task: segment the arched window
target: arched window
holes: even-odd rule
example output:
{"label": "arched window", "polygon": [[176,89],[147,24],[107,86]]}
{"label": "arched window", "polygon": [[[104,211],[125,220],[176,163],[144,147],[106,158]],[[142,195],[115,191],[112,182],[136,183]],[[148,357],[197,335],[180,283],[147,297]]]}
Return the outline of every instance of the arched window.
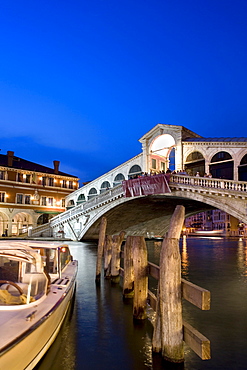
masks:
{"label": "arched window", "polygon": [[89,200],[96,196],[97,194],[97,190],[95,188],[91,188],[88,194],[88,200]]}
{"label": "arched window", "polygon": [[77,200],[77,205],[78,205],[85,202],[86,201],[85,196],[84,194],[80,194]]}
{"label": "arched window", "polygon": [[212,157],[210,167],[210,171],[211,175],[215,178],[219,178],[233,180],[233,160],[230,154],[224,151],[222,151],[217,153]]}
{"label": "arched window", "polygon": [[247,181],[247,154],[241,159],[240,164],[238,167],[238,177],[239,181]]}
{"label": "arched window", "polygon": [[200,176],[204,176],[205,172],[205,160],[203,156],[200,152],[196,151],[191,153],[187,156],[185,163],[185,171],[189,174],[187,175],[195,176],[198,171],[200,175]]}
{"label": "arched window", "polygon": [[232,158],[230,154],[226,152],[222,151],[217,153],[212,157],[211,163],[219,162],[227,160],[231,160]]}
{"label": "arched window", "polygon": [[110,187],[111,187],[109,182],[108,181],[104,181],[101,186],[100,192],[101,194],[110,189]]}
{"label": "arched window", "polygon": [[131,178],[137,177],[142,174],[142,170],[140,166],[138,165],[133,165],[130,170],[129,173],[128,177]]}
{"label": "arched window", "polygon": [[[169,169],[173,171],[175,170],[175,148],[173,147],[170,152],[169,155]],[[163,168],[162,169],[163,171]]]}
{"label": "arched window", "polygon": [[150,152],[149,159],[149,171],[159,172],[160,171],[166,171],[168,168],[174,171],[175,167],[175,140],[172,135],[168,134],[162,134],[154,139],[150,146],[149,151]]}
{"label": "arched window", "polygon": [[67,210],[75,206],[74,200],[70,200],[68,203],[66,208]]}
{"label": "arched window", "polygon": [[192,162],[196,160],[200,160],[205,158],[203,156],[200,152],[196,151],[191,153],[190,153],[186,159],[186,163],[188,162]]}
{"label": "arched window", "polygon": [[123,174],[121,173],[119,173],[114,179],[113,183],[113,187],[114,187],[122,183],[122,181],[126,180],[125,179]]}

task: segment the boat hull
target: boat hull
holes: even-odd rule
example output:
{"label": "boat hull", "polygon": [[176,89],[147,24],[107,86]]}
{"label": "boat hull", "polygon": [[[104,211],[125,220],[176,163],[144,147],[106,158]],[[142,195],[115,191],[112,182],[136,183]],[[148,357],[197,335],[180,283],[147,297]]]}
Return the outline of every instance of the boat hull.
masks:
{"label": "boat hull", "polygon": [[[35,312],[34,317],[29,324],[27,323],[28,328],[25,330],[17,337],[9,343],[6,347],[1,349],[0,366],[0,370],[7,370],[33,369],[47,351],[54,341],[59,332],[73,298],[76,283],[75,279],[76,273],[67,286],[56,284],[51,284],[51,290],[46,301],[32,308],[32,312]],[[23,321],[27,316],[27,312],[30,312],[30,308],[29,310],[23,310]],[[54,301],[54,297],[58,298]],[[14,320],[12,320],[12,324],[14,324]]]}

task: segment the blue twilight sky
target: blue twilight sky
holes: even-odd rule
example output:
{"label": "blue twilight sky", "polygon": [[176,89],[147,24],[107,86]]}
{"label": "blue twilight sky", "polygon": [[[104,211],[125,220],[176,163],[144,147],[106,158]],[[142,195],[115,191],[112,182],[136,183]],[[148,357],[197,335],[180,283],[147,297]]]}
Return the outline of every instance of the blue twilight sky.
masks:
{"label": "blue twilight sky", "polygon": [[1,153],[5,154],[7,150],[13,150],[17,156],[51,167],[54,159],[61,161],[60,170],[80,177],[82,181],[90,181],[141,152],[141,145],[137,140],[158,123],[182,125],[205,137],[220,136],[247,136],[247,0],[239,0],[49,0],[0,1],[0,101]]}

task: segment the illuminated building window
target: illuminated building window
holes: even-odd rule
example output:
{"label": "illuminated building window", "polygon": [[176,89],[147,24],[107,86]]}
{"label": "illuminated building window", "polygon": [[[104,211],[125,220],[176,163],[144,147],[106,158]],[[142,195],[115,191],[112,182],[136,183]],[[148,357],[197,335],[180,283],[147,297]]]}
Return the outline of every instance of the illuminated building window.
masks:
{"label": "illuminated building window", "polygon": [[25,178],[25,182],[28,183],[32,182],[31,181],[31,175],[30,174],[26,174]]}
{"label": "illuminated building window", "polygon": [[29,195],[25,195],[25,198],[24,203],[27,204],[31,204],[31,196]]}
{"label": "illuminated building window", "polygon": [[69,189],[73,189],[73,181],[69,181]]}
{"label": "illuminated building window", "polygon": [[46,197],[41,197],[41,204],[42,206],[46,206],[47,204]]}
{"label": "illuminated building window", "polygon": [[19,182],[23,182],[23,174],[21,173],[17,173],[17,181]]}
{"label": "illuminated building window", "polygon": [[50,186],[54,186],[54,178],[50,177],[52,178],[48,178],[48,185]]}
{"label": "illuminated building window", "polygon": [[152,159],[152,168],[155,169],[156,169],[156,159]]}
{"label": "illuminated building window", "polygon": [[61,205],[63,207],[65,207],[65,199],[62,199],[61,202],[62,202]]}
{"label": "illuminated building window", "polygon": [[5,171],[0,171],[0,179],[3,180],[5,179]]}
{"label": "illuminated building window", "polygon": [[54,202],[54,199],[52,198],[48,198],[48,204],[49,206],[53,206]]}
{"label": "illuminated building window", "polygon": [[4,192],[0,192],[0,202],[5,202],[5,193]]}
{"label": "illuminated building window", "polygon": [[18,204],[22,204],[23,202],[23,194],[16,194],[16,203]]}

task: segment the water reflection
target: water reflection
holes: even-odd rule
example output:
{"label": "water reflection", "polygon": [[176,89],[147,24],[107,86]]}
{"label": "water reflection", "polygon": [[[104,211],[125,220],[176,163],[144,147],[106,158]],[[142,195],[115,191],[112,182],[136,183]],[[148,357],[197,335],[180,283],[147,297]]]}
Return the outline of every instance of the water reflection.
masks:
{"label": "water reflection", "polygon": [[246,277],[247,275],[247,242],[245,239],[239,238],[238,243],[238,251],[237,255],[238,259],[238,268],[242,275]]}
{"label": "water reflection", "polygon": [[[132,309],[132,301],[123,301],[121,288],[117,285],[112,285],[110,281],[102,279],[99,287],[95,285],[96,244],[92,243],[70,243],[75,258],[79,260],[78,284],[74,314],[65,324],[60,336],[40,365],[39,370],[92,370],[157,370],[170,369],[175,370],[176,366],[165,363],[161,360],[161,356],[153,355],[151,346],[152,334],[152,326],[148,320],[138,325],[133,322]],[[183,366],[185,370],[238,369],[245,369],[247,361],[246,344],[247,322],[247,296],[246,292],[247,276],[247,245],[246,240],[199,238],[182,239],[180,244],[182,269],[182,275],[192,282],[211,291],[212,305],[210,311],[202,311],[187,302],[183,302],[183,311],[184,319],[211,340],[212,359],[204,362],[187,347],[185,347],[185,362]],[[154,263],[159,264],[160,245],[148,243],[148,257]]]}
{"label": "water reflection", "polygon": [[187,277],[188,276],[189,262],[188,254],[187,249],[187,239],[186,235],[183,235],[182,240],[181,258],[181,268],[183,277]]}

